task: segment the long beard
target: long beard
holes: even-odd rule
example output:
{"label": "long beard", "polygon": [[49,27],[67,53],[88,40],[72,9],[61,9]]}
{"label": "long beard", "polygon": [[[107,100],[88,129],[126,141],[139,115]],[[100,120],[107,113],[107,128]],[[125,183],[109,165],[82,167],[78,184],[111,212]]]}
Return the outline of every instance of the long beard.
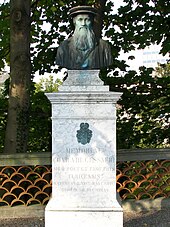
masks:
{"label": "long beard", "polygon": [[92,29],[84,26],[76,29],[75,30],[73,38],[73,42],[75,47],[79,50],[86,51],[90,49],[93,49],[95,44],[95,35]]}

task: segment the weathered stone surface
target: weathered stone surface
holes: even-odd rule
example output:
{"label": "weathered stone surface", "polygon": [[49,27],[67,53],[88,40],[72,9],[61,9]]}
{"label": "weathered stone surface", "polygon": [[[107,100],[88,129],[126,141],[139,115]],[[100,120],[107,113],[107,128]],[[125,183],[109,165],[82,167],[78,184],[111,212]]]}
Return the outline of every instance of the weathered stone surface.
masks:
{"label": "weathered stone surface", "polygon": [[104,84],[103,82],[99,77],[99,70],[69,70],[68,73],[68,78],[64,81],[63,85],[59,87],[59,91],[65,91],[69,92],[74,91],[79,92],[77,91],[84,92],[96,92],[102,91],[104,92],[109,91],[109,86],[101,86]]}
{"label": "weathered stone surface", "polygon": [[55,212],[49,212],[49,217],[46,221],[45,219],[46,226],[52,226],[50,227],[56,226],[56,224],[62,227],[123,227],[123,212],[119,212],[118,210],[113,211],[115,210],[105,211],[106,210],[100,211],[94,211],[88,210],[90,211],[71,211],[73,212],[65,211],[60,211],[53,213]]}
{"label": "weathered stone surface", "polygon": [[[116,198],[116,103],[121,94],[107,91],[103,92],[103,86],[99,78],[93,80],[93,75],[99,76],[96,71],[90,71],[91,77],[86,73],[89,78],[88,84],[85,76],[84,83],[87,89],[82,91],[81,84],[77,83],[77,77],[81,77],[81,71],[76,72],[72,73],[77,75],[67,79],[58,93],[46,94],[52,104],[52,163],[53,167],[52,184],[53,182],[52,198],[46,208],[46,226],[54,226],[48,223],[56,223],[57,220],[68,218],[68,225],[64,222],[63,226],[84,226],[88,227],[101,226],[110,226],[123,227],[123,217],[122,209]],[[96,88],[90,92],[88,90],[91,85]],[[77,90],[70,88],[70,86],[77,86]],[[119,219],[116,225],[114,219]],[[70,221],[75,224],[69,225]],[[50,218],[53,218],[53,222],[51,222]],[[85,225],[80,225],[81,221]],[[84,218],[88,220],[83,222]],[[99,222],[104,223],[99,225]],[[98,218],[102,220],[97,221]]]}

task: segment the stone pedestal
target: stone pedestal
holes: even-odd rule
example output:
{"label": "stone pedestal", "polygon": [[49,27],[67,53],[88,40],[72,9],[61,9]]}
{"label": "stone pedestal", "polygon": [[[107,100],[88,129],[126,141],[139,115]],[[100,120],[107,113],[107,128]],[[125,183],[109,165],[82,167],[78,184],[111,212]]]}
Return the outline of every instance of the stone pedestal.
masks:
{"label": "stone pedestal", "polygon": [[109,92],[109,86],[103,86],[103,82],[98,77],[99,70],[69,70],[68,77],[60,88],[58,93],[50,93],[46,94],[52,104],[52,197],[46,207],[45,212],[45,227],[51,227],[55,226],[66,227],[123,227],[123,212],[121,206],[118,201],[116,195],[116,103],[122,93]]}

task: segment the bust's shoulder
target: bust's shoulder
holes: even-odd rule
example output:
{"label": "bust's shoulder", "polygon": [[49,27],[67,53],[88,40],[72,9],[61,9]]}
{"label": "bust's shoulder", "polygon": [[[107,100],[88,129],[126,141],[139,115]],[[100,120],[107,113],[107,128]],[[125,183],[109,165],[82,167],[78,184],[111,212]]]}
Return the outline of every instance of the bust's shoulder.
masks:
{"label": "bust's shoulder", "polygon": [[62,43],[58,46],[61,47],[67,47],[71,41],[72,38],[71,37],[61,42]]}
{"label": "bust's shoulder", "polygon": [[104,47],[109,46],[109,45],[108,41],[105,40],[101,38],[99,40],[99,45],[104,46]]}
{"label": "bust's shoulder", "polygon": [[69,39],[67,39],[60,43],[60,45],[58,47],[58,52],[68,51],[70,41],[70,37]]}

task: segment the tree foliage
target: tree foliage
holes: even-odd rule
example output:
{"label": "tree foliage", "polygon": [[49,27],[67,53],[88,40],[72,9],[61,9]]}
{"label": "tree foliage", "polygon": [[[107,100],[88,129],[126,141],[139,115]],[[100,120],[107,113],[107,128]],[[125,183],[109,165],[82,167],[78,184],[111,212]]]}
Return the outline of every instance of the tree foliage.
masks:
{"label": "tree foliage", "polygon": [[[136,45],[140,48],[144,48],[152,43],[161,44],[162,48],[161,53],[166,54],[170,49],[169,37],[170,35],[170,4],[168,0],[147,0],[143,1],[139,0],[124,0],[124,5],[120,7],[117,14],[113,14],[112,12],[114,5],[114,1],[96,0],[74,1],[36,0],[31,0],[31,25],[32,47],[31,51],[33,68],[33,72],[40,70],[40,74],[47,72],[52,72],[54,64],[57,46],[63,40],[70,34],[72,30],[67,13],[69,8],[78,5],[93,5],[98,8],[104,22],[98,28],[100,33],[102,28],[105,36],[109,38],[112,43],[113,55],[115,60],[112,68],[114,69],[117,67],[125,71],[125,63],[117,60],[121,49],[127,52],[135,49]],[[0,52],[1,60],[0,67],[3,67],[2,60],[9,62],[9,2],[5,2],[0,5],[0,27],[1,31],[0,36]]]}
{"label": "tree foliage", "polygon": [[118,136],[117,135],[118,143],[118,148],[146,148],[165,147],[170,145],[169,137],[170,133],[170,108],[169,104],[170,94],[170,64],[168,64],[163,66],[159,66],[153,74],[151,75],[152,69],[148,69],[144,67],[140,67],[140,74],[134,71],[130,71],[123,77],[106,78],[108,84],[112,83],[111,89],[123,92],[122,98],[118,103],[120,108],[118,110],[117,128]]}
{"label": "tree foliage", "polygon": [[[118,117],[118,148],[145,147],[161,147],[169,132],[169,124],[168,120],[169,106],[168,100],[169,96],[169,68],[159,67],[156,72],[155,76],[151,75],[152,70],[141,67],[139,72],[129,71],[125,62],[118,59],[121,50],[127,52],[136,48],[144,48],[152,43],[161,44],[161,52],[164,54],[168,53],[170,49],[169,36],[170,32],[170,5],[168,0],[124,0],[124,5],[120,7],[117,13],[113,14],[114,1],[97,0],[73,1],[69,1],[63,0],[59,1],[51,0],[31,0],[31,52],[32,76],[38,70],[40,74],[57,72],[61,69],[55,66],[55,57],[58,44],[71,34],[72,28],[67,13],[68,9],[77,5],[94,5],[99,9],[100,15],[100,20],[96,20],[98,36],[100,36],[102,28],[105,36],[112,43],[112,52],[114,60],[113,65],[106,69],[101,70],[101,77],[106,83],[110,85],[112,91],[120,91],[124,93],[119,103],[120,107]],[[50,130],[50,106],[48,101],[42,92],[35,93],[35,87],[31,92],[32,112],[30,118],[33,123],[30,123],[30,141],[36,138],[34,132],[36,131],[35,126],[45,132],[45,127]],[[9,62],[9,3],[4,2],[0,7],[0,68],[4,67],[4,61]],[[41,145],[37,150],[41,150],[50,136],[49,131],[47,135],[38,139]],[[29,151],[32,150],[36,142],[29,142]],[[121,70],[126,75],[122,78],[119,73]],[[106,76],[112,71],[113,77]],[[47,148],[51,142],[48,142]]]}
{"label": "tree foliage", "polygon": [[57,92],[59,86],[62,82],[58,79],[54,79],[54,77],[50,75],[49,78],[41,78],[39,82],[38,83],[34,83],[32,95],[31,93],[31,107],[30,114],[29,129],[28,148],[27,152],[44,152],[51,151],[51,105],[49,101],[45,95],[44,92]]}
{"label": "tree foliage", "polygon": [[35,92],[35,87],[31,95],[31,106],[30,113],[28,141],[27,152],[42,152],[51,151],[51,106],[49,101],[45,95],[43,91]]}
{"label": "tree foliage", "polygon": [[5,60],[8,64],[9,62],[10,44],[10,34],[9,36],[10,30],[10,15],[9,10],[10,12],[10,7],[9,3],[5,3],[4,1],[4,3],[0,5],[0,69],[4,68],[5,64]]}
{"label": "tree foliage", "polygon": [[40,92],[50,92],[48,93],[53,92],[58,92],[58,88],[62,83],[62,81],[58,78],[54,79],[54,76],[51,75],[47,78],[41,78],[39,82],[37,83],[35,83],[35,93]]}
{"label": "tree foliage", "polygon": [[5,135],[5,131],[7,120],[8,101],[8,90],[9,84],[9,80],[8,78],[2,86],[1,84],[0,91],[0,154],[3,151],[4,147]]}
{"label": "tree foliage", "polygon": [[120,43],[122,48],[126,52],[135,48],[135,44],[137,44],[139,48],[144,48],[152,43],[161,44],[162,46],[161,53],[166,54],[170,49],[170,44],[169,40],[170,36],[170,4],[169,0],[123,0],[126,4],[118,9],[118,14],[113,16],[112,26],[115,27],[115,26],[119,28],[115,35]]}

